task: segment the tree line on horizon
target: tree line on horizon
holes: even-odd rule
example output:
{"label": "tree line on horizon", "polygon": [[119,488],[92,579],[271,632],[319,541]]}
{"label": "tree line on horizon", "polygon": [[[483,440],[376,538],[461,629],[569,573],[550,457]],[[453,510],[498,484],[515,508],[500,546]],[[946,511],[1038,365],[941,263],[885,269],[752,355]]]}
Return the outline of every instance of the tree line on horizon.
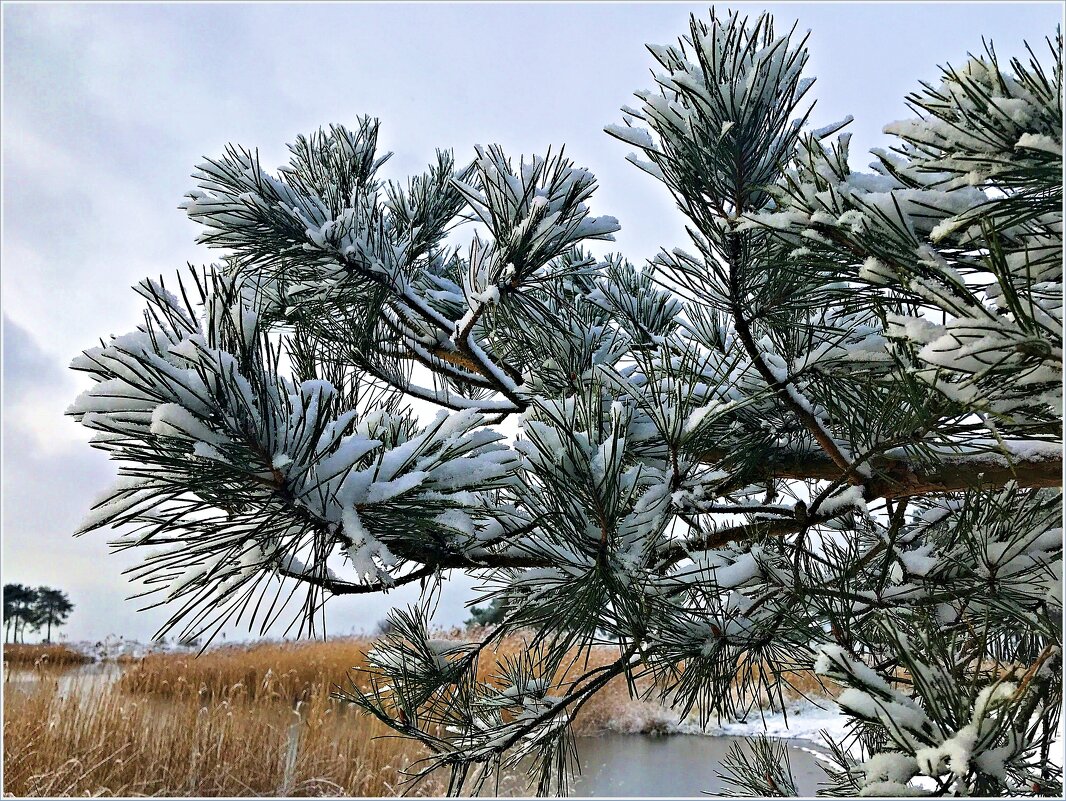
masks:
{"label": "tree line on horizon", "polygon": [[27,626],[36,633],[45,628],[45,642],[51,642],[51,632],[53,627],[58,628],[64,625],[74,607],[65,592],[51,587],[41,586],[36,588],[16,583],[3,585],[3,611],[5,643],[11,642],[12,632],[14,637],[14,642],[24,642],[25,633]]}

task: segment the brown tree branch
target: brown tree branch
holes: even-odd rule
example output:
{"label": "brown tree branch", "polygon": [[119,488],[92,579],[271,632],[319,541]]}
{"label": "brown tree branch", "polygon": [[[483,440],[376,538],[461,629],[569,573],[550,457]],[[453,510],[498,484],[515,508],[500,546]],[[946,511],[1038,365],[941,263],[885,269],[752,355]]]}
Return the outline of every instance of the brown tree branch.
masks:
{"label": "brown tree branch", "polygon": [[553,563],[549,560],[528,556],[509,554],[486,554],[484,558],[476,560],[459,554],[441,556],[398,548],[396,553],[402,553],[404,558],[424,564],[420,568],[389,583],[382,582],[358,583],[311,573],[298,573],[282,568],[277,569],[280,575],[322,588],[334,595],[363,594],[386,591],[426,577],[439,570],[452,569],[488,569],[550,567]]}
{"label": "brown tree branch", "polygon": [[[1063,464],[1061,455],[1056,458],[1018,460],[1008,464],[1002,455],[989,453],[963,457],[928,468],[917,467],[901,460],[878,456],[869,461],[876,475],[864,483],[864,498],[867,502],[879,499],[889,500],[983,488],[998,488],[1013,480],[1022,488],[1058,487],[1063,486]],[[667,568],[684,558],[690,551],[720,548],[732,542],[757,536],[785,536],[829,520],[847,510],[830,514],[817,514],[739,524],[711,532],[706,535],[671,544],[659,553],[659,569]],[[762,478],[837,480],[841,470],[824,453],[791,454],[768,461]],[[725,452],[705,454],[704,461],[714,463],[725,457]]]}
{"label": "brown tree branch", "polygon": [[389,583],[381,582],[375,582],[363,584],[341,580],[325,575],[319,575],[312,573],[299,573],[283,568],[278,568],[278,574],[284,577],[291,578],[326,590],[334,595],[361,594],[386,591],[432,575],[437,569],[436,565],[429,564],[411,573],[398,578]]}
{"label": "brown tree branch", "polygon": [[[791,378],[781,379],[771,370],[753,336],[749,320],[744,316],[743,301],[739,275],[740,265],[741,239],[739,234],[730,233],[728,239],[730,310],[734,323],[734,330],[757,371],[769,387],[773,389],[780,401],[792,411],[835,465],[842,471],[848,471],[850,463],[809,408],[792,394],[790,384]],[[856,484],[861,483],[857,476],[849,476],[849,480]]]}
{"label": "brown tree branch", "polygon": [[716,549],[742,539],[750,538],[757,533],[764,536],[779,537],[798,532],[818,523],[831,519],[832,515],[810,515],[801,520],[795,517],[741,524],[717,530],[702,536],[672,543],[658,553],[657,569],[665,570],[687,557],[690,552]]}
{"label": "brown tree branch", "polygon": [[[916,465],[905,460],[875,455],[868,462],[874,476],[863,483],[865,500],[891,499],[966,490],[980,486],[987,488],[1000,487],[1013,480],[1022,488],[1061,487],[1063,475],[1062,455],[1046,459],[1029,458],[1009,460],[1003,454],[986,453],[953,457],[934,466]],[[843,471],[826,455],[819,452],[806,453],[785,453],[768,458],[758,475],[752,477],[752,483],[770,479],[816,480],[834,481],[841,477]],[[717,463],[730,455],[725,451],[707,451],[701,460],[706,463]]]}
{"label": "brown tree branch", "polygon": [[496,367],[504,373],[516,384],[521,385],[525,379],[518,370],[506,363],[497,363],[489,356],[471,343],[470,334],[481,312],[473,314],[461,333],[454,330],[455,323],[427,304],[409,290],[397,287],[390,278],[367,268],[351,259],[341,256],[340,262],[344,267],[366,279],[385,288],[403,308],[449,336],[456,350],[441,345],[432,349],[431,355],[445,363],[480,375],[520,409],[525,409],[525,404],[506,384],[498,379],[491,367]]}

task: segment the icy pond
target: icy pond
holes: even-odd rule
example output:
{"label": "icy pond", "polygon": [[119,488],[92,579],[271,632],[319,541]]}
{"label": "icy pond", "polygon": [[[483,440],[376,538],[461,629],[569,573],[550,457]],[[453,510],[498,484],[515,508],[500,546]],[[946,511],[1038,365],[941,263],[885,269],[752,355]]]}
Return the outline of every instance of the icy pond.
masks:
{"label": "icy pond", "polygon": [[104,687],[118,680],[125,668],[120,664],[105,662],[96,662],[76,666],[43,674],[31,668],[14,668],[4,665],[4,682],[11,690],[23,685],[27,686],[42,679],[55,682],[61,694],[74,690],[81,692]]}
{"label": "icy pond", "polygon": [[[716,775],[731,746],[742,738],[725,735],[716,736],[681,734],[662,736],[609,734],[599,737],[582,737],[577,742],[580,757],[581,775],[575,778],[570,788],[570,795],[604,797],[633,796],[674,797],[699,796],[705,792],[722,792],[728,789]],[[820,783],[826,779],[810,744],[797,740],[784,740],[789,747],[789,761],[800,796],[814,795]]]}

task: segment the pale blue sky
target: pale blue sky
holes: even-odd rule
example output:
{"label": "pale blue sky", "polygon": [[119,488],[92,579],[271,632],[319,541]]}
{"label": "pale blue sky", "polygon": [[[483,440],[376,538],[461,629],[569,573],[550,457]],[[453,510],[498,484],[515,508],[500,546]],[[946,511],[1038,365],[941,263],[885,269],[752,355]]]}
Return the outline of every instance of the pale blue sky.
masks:
{"label": "pale blue sky", "polygon": [[[516,157],[565,143],[569,155],[601,180],[593,211],[618,216],[623,228],[613,246],[637,262],[685,242],[682,222],[664,188],[623,160],[630,148],[601,133],[636,90],[649,87],[651,59],[643,43],[668,44],[686,30],[688,14],[707,14],[704,4],[145,4],[5,4],[3,10],[3,580],[65,587],[78,606],[66,631],[73,640],[114,633],[146,639],[165,617],[162,611],[138,613],[120,573],[129,558],[108,556],[103,534],[73,540],[70,536],[93,497],[105,489],[114,471],[62,412],[84,384],[65,368],[76,351],[135,326],[140,306],[128,287],[146,275],[172,275],[187,262],[210,262],[212,253],[193,244],[196,228],[177,208],[195,164],[233,142],[260,148],[265,164],[283,164],[286,144],[298,133],[365,113],[382,118],[382,148],[395,151],[385,176],[399,178],[422,169],[438,146],[454,148],[460,161],[472,156],[474,144],[498,143]],[[888,144],[882,125],[909,115],[902,99],[946,61],[958,64],[990,34],[1002,56],[1019,54],[1023,38],[1035,44],[1052,32],[1062,13],[1062,3],[895,3],[731,3],[752,14],[769,9],[779,24],[811,29],[808,75],[817,76],[815,126],[854,114],[853,154]],[[384,598],[337,599],[328,618],[333,632],[371,627],[399,593]],[[468,584],[460,582],[441,603],[441,623],[459,623]]]}

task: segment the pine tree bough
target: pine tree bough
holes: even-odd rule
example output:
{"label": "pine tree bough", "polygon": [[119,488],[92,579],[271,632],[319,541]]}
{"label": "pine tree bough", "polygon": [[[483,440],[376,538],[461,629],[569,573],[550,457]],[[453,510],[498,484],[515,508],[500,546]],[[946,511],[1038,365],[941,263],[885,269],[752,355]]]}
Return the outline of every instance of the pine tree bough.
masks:
{"label": "pine tree bough", "polygon": [[[234,146],[198,167],[184,209],[223,260],[172,282],[146,280],[135,288],[147,304],[141,327],[84,352],[72,365],[94,381],[69,410],[120,466],[120,481],[95,504],[81,530],[115,529],[114,549],[145,554],[131,573],[154,605],[173,610],[162,629],[212,636],[231,620],[253,619],[265,631],[297,597],[299,633],[317,631],[327,599],[420,584],[423,601],[394,615],[357,682],[340,694],[432,754],[416,776],[447,767],[452,793],[477,793],[501,770],[528,768],[539,793],[563,792],[574,762],[573,718],[612,678],[700,723],[746,715],[761,698],[783,705],[789,681],[812,670],[844,688],[836,701],[853,726],[833,748],[827,795],[1061,795],[1061,758],[1055,752],[1062,700],[1062,36],[1047,40],[1047,54],[1002,64],[991,47],[907,98],[916,117],[886,126],[897,142],[864,172],[852,169],[846,121],[811,130],[805,37],[775,33],[771,19],[710,14],[673,46],[652,46],[655,85],[606,132],[636,149],[628,159],[668,188],[687,219],[692,250],[664,250],[646,266],[586,249],[620,228],[615,218],[590,214],[595,178],[558,152],[513,162],[499,146],[477,147],[467,167],[446,152],[404,184],[379,178],[376,119],[322,129],[291,144],[291,161],[271,174],[254,151]],[[430,609],[438,587],[454,570],[472,574],[499,622],[470,644],[432,637]],[[773,795],[796,788],[781,749],[763,739],[723,763],[737,791]],[[505,635],[523,632],[529,645],[485,679],[479,663]],[[596,646],[614,652],[606,666],[585,659]],[[462,248],[451,237],[460,223],[476,228]],[[497,424],[514,418],[519,434],[505,437]]]}

